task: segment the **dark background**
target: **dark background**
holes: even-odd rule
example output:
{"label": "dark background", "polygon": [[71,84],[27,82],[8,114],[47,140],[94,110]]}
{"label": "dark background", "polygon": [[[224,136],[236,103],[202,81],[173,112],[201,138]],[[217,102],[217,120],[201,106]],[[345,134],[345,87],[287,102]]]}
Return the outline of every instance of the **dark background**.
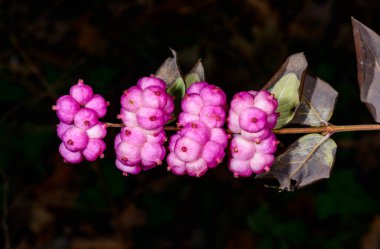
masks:
{"label": "dark background", "polygon": [[[290,54],[303,51],[308,59],[310,71],[328,82],[340,93],[336,110],[331,122],[335,124],[374,123],[369,113],[359,99],[354,49],[350,17],[353,16],[374,30],[380,32],[380,2],[376,0],[347,1],[321,0],[295,1],[229,0],[178,1],[174,0],[88,1],[34,1],[24,0],[0,1],[0,102],[2,109],[0,117],[1,225],[0,248],[6,248],[5,237],[9,236],[12,247],[20,249],[35,248],[64,249],[173,248],[380,248],[380,199],[379,168],[380,136],[378,132],[337,134],[333,136],[338,145],[337,158],[331,178],[292,193],[279,193],[272,189],[265,188],[262,180],[233,178],[225,162],[199,179],[173,176],[162,166],[136,176],[123,177],[115,167],[112,140],[118,129],[110,130],[107,139],[106,159],[74,166],[64,164],[58,153],[59,140],[54,132],[58,120],[51,108],[58,96],[65,94],[78,78],[82,78],[110,101],[111,105],[105,121],[115,122],[119,107],[119,99],[123,90],[135,84],[138,78],[153,73],[170,54],[169,47],[177,51],[183,72],[187,72],[199,57],[203,59],[207,80],[224,88],[230,98],[238,91],[260,88]],[[286,145],[298,137],[282,135],[278,138]]]}

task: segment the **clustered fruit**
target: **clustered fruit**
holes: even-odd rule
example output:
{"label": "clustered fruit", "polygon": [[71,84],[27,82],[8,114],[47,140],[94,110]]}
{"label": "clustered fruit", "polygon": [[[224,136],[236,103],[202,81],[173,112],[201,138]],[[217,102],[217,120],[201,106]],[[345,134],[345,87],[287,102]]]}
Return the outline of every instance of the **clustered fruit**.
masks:
{"label": "clustered fruit", "polygon": [[170,152],[167,158],[168,170],[177,175],[182,175],[186,174],[199,177],[205,174],[208,168],[214,168],[223,160],[228,141],[228,136],[224,129],[220,128],[225,124],[227,102],[225,93],[220,88],[205,82],[193,83],[188,89],[181,103],[182,112],[179,116],[178,125],[182,129],[170,138],[169,145]]}
{"label": "clustered fruit", "polygon": [[98,157],[102,158],[106,145],[102,139],[106,136],[106,125],[98,120],[106,115],[108,102],[99,94],[94,94],[92,88],[84,83],[83,80],[79,80],[78,83],[70,88],[70,95],[65,95],[60,97],[52,109],[55,110],[60,122],[57,126],[57,133],[62,142],[59,147],[59,151],[65,162],[72,163],[78,163],[85,159],[89,161],[95,161]]}
{"label": "clustered fruit", "polygon": [[[223,127],[226,119],[227,104],[225,93],[219,87],[203,82],[197,82],[190,86],[181,102],[182,111],[178,117],[178,131],[170,137],[169,141],[167,161],[168,170],[177,175],[186,175],[200,177],[210,168],[214,168],[223,161],[230,136]],[[174,104],[172,96],[167,93],[165,82],[154,76],[140,78],[136,85],[124,91],[120,101],[122,107],[118,118],[122,120],[124,126],[119,134],[115,137],[114,146],[116,153],[116,167],[125,174],[136,174],[162,164],[166,154],[164,144],[167,139],[164,128],[165,124],[173,118]],[[273,162],[278,142],[272,131],[276,124],[278,116],[276,112],[278,104],[274,96],[266,90],[242,92],[235,94],[231,102],[227,120],[228,129],[233,135],[229,145],[231,157],[228,167],[235,177],[247,177],[269,171]],[[58,135],[62,142],[59,148],[60,153],[66,162],[73,163],[78,163],[85,159],[91,162],[102,156],[106,146],[103,140],[106,134],[106,124],[101,123],[98,119],[105,116],[108,104],[100,94],[94,94],[91,87],[79,80],[77,85],[71,86],[70,95],[64,95],[57,100],[57,104],[53,107],[60,121],[57,130]]]}
{"label": "clustered fruit", "polygon": [[153,76],[141,78],[136,85],[124,91],[120,101],[122,107],[119,116],[125,126],[115,138],[116,164],[117,168],[122,171],[124,175],[131,174],[137,174],[142,170],[147,170],[159,165],[161,165],[166,153],[164,143],[167,139],[164,130],[164,126],[169,120],[174,109],[173,97],[166,92],[166,86],[165,82],[158,78]]}
{"label": "clustered fruit", "polygon": [[265,90],[257,91],[242,92],[235,94],[231,102],[231,106],[229,111],[228,124],[228,128],[235,134],[230,143],[231,158],[229,164],[229,169],[233,172],[235,177],[243,176],[248,178],[253,173],[258,174],[269,171],[274,159],[274,154],[277,148],[278,141],[275,136],[271,131],[275,126],[277,121],[277,115],[276,110],[278,105],[277,101],[271,93]]}

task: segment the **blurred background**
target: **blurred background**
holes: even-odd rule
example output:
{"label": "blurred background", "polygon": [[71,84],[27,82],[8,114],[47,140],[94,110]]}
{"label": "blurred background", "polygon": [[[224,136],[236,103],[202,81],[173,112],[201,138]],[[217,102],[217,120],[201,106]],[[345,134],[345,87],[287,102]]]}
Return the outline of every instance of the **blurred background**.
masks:
{"label": "blurred background", "polygon": [[[261,88],[290,54],[304,51],[309,63],[309,70],[331,84],[339,93],[336,110],[331,122],[335,124],[350,124],[373,123],[370,113],[360,101],[350,17],[353,16],[380,34],[380,2],[376,0],[309,0],[303,1],[227,0],[179,1],[175,0],[85,1],[52,1],[0,0],[0,101],[2,109],[0,117],[0,181],[1,219],[0,249],[46,249],[193,248],[356,248],[371,249],[380,248],[380,160],[380,132],[369,132],[337,134],[333,136],[338,145],[337,157],[331,178],[291,193],[281,193],[265,187],[263,180],[233,178],[225,162],[199,179],[173,176],[162,166],[136,176],[123,177],[114,165],[113,138],[119,129],[109,130],[105,160],[77,165],[65,165],[58,153],[59,140],[54,131],[58,120],[51,108],[58,96],[68,93],[69,87],[81,77],[112,103],[105,121],[115,122],[120,107],[119,100],[123,90],[135,84],[140,77],[153,73],[170,54],[169,47],[177,50],[182,71],[186,73],[199,58],[203,59],[207,80],[224,88],[230,98],[238,91]],[[285,146],[295,140],[297,136],[278,136]]]}

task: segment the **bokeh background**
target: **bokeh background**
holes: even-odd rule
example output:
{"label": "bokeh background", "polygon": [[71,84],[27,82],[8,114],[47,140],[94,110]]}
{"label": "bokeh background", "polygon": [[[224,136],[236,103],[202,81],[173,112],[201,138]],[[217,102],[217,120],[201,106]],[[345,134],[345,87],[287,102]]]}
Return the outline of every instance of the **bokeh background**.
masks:
{"label": "bokeh background", "polygon": [[[162,166],[139,175],[124,177],[115,168],[112,141],[118,129],[110,130],[107,139],[108,148],[105,160],[77,165],[65,165],[58,153],[59,140],[54,132],[58,120],[51,108],[58,96],[65,94],[78,78],[82,78],[112,102],[105,120],[115,123],[122,91],[135,83],[139,77],[153,73],[170,54],[169,47],[177,50],[182,71],[186,73],[199,58],[203,59],[207,80],[222,87],[230,98],[238,91],[261,88],[290,54],[303,51],[308,59],[310,71],[328,82],[340,93],[335,113],[331,121],[335,124],[373,123],[371,116],[359,99],[356,71],[356,64],[350,17],[353,16],[374,30],[380,32],[380,2],[376,0],[309,0],[303,1],[227,0],[179,1],[175,0],[85,1],[38,1],[20,0],[0,1],[0,102],[2,109],[0,116],[0,179],[1,221],[0,248],[11,249],[65,249],[174,248],[356,248],[371,249],[380,248],[380,153],[380,132],[368,132],[337,134],[333,136],[338,145],[336,162],[330,179],[291,193],[279,193],[275,190],[264,187],[265,181],[252,179],[234,179],[228,170],[226,162],[200,179],[173,176]],[[285,147],[298,136],[279,136]]]}

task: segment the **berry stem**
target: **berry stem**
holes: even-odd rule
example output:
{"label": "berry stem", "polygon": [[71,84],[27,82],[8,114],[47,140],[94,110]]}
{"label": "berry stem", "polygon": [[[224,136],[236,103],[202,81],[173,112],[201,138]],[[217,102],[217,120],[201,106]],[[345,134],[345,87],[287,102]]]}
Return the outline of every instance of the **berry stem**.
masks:
{"label": "berry stem", "polygon": [[[307,127],[287,128],[273,129],[272,132],[276,134],[291,134],[314,133],[331,133],[344,132],[363,131],[367,131],[380,130],[380,124],[365,124],[361,125],[343,125],[339,126],[333,125],[317,127]],[[106,123],[106,127],[112,127],[121,128],[126,126],[124,124],[110,123]],[[166,126],[163,128],[167,131],[178,131],[182,128],[173,126]],[[227,128],[226,132],[232,134],[234,133]]]}

